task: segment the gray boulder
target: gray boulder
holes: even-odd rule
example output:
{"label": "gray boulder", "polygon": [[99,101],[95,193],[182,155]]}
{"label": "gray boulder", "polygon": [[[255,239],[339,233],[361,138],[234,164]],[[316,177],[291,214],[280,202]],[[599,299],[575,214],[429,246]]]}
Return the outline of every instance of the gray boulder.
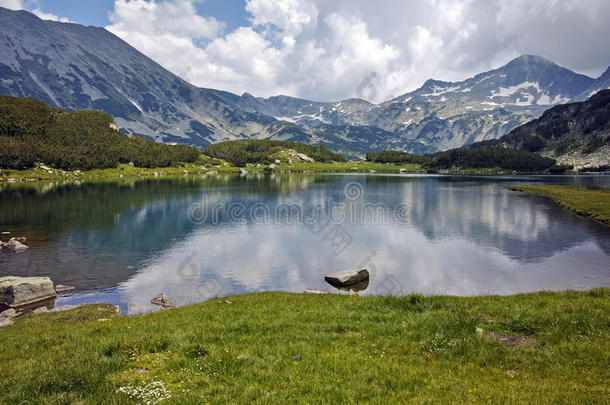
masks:
{"label": "gray boulder", "polygon": [[32,304],[41,301],[55,298],[56,294],[53,283],[48,277],[25,277],[7,276],[5,277],[0,277],[0,307],[16,308]]}
{"label": "gray boulder", "polygon": [[332,285],[336,287],[344,287],[364,282],[369,280],[369,272],[365,269],[361,270],[348,270],[335,273],[331,274],[325,276],[325,281]]}

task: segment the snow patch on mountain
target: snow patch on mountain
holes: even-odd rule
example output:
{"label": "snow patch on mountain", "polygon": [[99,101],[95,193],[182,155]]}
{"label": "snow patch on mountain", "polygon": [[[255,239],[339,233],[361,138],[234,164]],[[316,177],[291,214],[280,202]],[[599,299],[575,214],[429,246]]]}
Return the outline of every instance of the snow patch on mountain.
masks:
{"label": "snow patch on mountain", "polygon": [[536,90],[536,93],[539,93],[541,90],[539,83],[535,82],[524,82],[522,83],[508,87],[501,87],[495,90],[492,90],[491,95],[488,97],[492,99],[496,97],[509,97],[522,90],[527,90],[533,88]]}

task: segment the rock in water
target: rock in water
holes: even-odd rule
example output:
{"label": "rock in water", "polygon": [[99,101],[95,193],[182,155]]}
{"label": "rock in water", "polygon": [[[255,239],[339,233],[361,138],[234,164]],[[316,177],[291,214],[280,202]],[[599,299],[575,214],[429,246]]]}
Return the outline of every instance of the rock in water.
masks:
{"label": "rock in water", "polygon": [[55,286],[55,289],[57,293],[60,293],[73,290],[75,289],[75,287],[58,284],[58,285]]}
{"label": "rock in water", "polygon": [[16,252],[20,252],[25,250],[29,248],[28,246],[22,243],[19,239],[25,240],[25,238],[11,238],[5,245],[8,249],[13,251]]}
{"label": "rock in water", "polygon": [[175,307],[175,306],[168,298],[164,293],[160,293],[160,294],[151,300],[151,303],[157,305],[165,307],[165,308],[170,307]]}
{"label": "rock in water", "polygon": [[56,294],[53,283],[48,277],[25,277],[8,276],[4,277],[0,277],[0,307],[4,306],[11,308],[22,307],[36,302],[55,298]]}
{"label": "rock in water", "polygon": [[365,269],[361,270],[348,270],[335,273],[331,274],[325,276],[325,281],[332,285],[336,287],[343,287],[352,285],[363,282],[369,280],[369,272]]}

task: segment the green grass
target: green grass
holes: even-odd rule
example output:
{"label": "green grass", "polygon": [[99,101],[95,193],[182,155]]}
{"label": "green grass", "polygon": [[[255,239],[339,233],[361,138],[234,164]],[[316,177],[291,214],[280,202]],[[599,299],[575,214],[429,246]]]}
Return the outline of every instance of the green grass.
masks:
{"label": "green grass", "polygon": [[[607,403],[610,396],[610,349],[610,289],[598,289],[585,292],[545,292],[504,297],[492,296],[467,298],[410,296],[400,297],[263,293],[211,300],[205,303],[133,317],[114,316],[114,307],[90,305],[69,312],[28,315],[17,319],[14,325],[0,330],[0,403],[153,403],[156,397],[169,396],[165,403],[428,403]],[[508,346],[484,337],[488,331],[506,335],[522,334],[534,340],[532,345]]]}
{"label": "green grass", "polygon": [[555,202],[563,207],[567,208],[579,215],[583,216],[590,217],[606,225],[610,225],[610,191],[606,190],[591,190],[573,186],[545,185],[534,185],[530,186],[510,186],[509,189],[539,196],[550,198]]}

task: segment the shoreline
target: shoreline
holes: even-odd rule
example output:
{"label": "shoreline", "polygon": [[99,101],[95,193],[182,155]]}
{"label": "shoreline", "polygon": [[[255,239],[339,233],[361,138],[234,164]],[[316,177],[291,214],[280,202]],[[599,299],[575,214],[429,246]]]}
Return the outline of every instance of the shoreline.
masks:
{"label": "shoreline", "polygon": [[251,164],[245,167],[238,167],[225,163],[218,165],[187,164],[177,167],[140,168],[122,164],[116,168],[85,170],[63,170],[45,167],[40,167],[24,170],[0,169],[0,184],[30,183],[45,181],[86,181],[132,179],[145,178],[160,178],[173,176],[196,175],[263,173],[285,174],[298,173],[375,174],[425,174],[455,176],[528,176],[532,175],[551,176],[603,176],[607,173],[566,173],[560,174],[517,172],[494,168],[484,169],[458,169],[454,170],[426,171],[418,164],[407,164],[401,165],[360,161],[356,162],[306,163],[275,165],[272,169],[265,165],[255,165]]}
{"label": "shoreline", "polygon": [[523,186],[508,186],[507,189],[551,200],[556,204],[571,211],[580,217],[590,218],[606,226],[610,227],[610,190],[591,190],[576,186],[552,185],[527,185]]}

